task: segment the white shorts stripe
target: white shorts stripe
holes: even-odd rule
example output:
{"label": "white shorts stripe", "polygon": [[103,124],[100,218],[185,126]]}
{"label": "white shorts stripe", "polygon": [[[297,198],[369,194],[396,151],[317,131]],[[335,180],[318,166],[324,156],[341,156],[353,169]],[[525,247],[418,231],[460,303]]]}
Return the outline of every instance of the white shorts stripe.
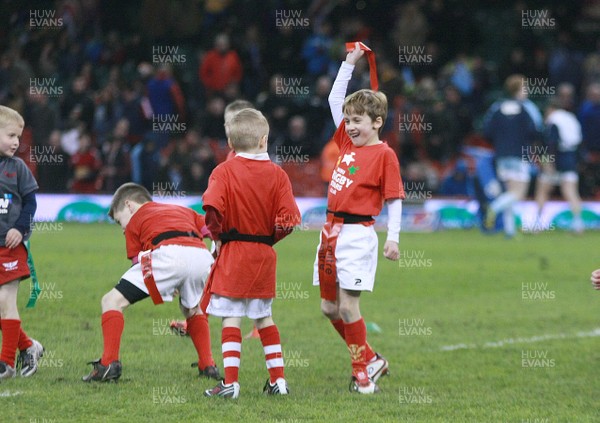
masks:
{"label": "white shorts stripe", "polygon": [[241,343],[237,342],[226,342],[222,344],[222,351],[223,353],[231,351],[241,352]]}
{"label": "white shorts stripe", "polygon": [[277,367],[284,367],[284,363],[283,358],[274,358],[276,359],[272,359],[266,360],[266,365],[267,369],[269,369]]}
{"label": "white shorts stripe", "polygon": [[225,357],[223,361],[224,365],[224,367],[240,367],[240,358],[236,357]]}
{"label": "white shorts stripe", "polygon": [[264,351],[265,355],[267,355],[277,353],[281,353],[282,351],[281,345],[279,344],[275,345],[272,345],[264,346]]}

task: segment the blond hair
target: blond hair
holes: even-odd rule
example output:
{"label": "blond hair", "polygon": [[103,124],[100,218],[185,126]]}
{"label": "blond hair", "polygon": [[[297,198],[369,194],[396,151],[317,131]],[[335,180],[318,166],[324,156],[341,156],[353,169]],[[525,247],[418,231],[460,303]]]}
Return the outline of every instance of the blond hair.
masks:
{"label": "blond hair", "polygon": [[240,111],[233,116],[226,125],[229,135],[229,139],[233,147],[236,152],[243,152],[258,147],[260,141],[264,136],[268,136],[269,132],[269,125],[267,120],[261,112],[255,109],[247,108]]}
{"label": "blond hair", "polygon": [[16,124],[21,127],[24,127],[24,120],[22,116],[15,110],[6,106],[0,105],[0,127],[5,127],[12,123]]}
{"label": "blond hair", "polygon": [[129,182],[122,185],[117,189],[112,199],[108,214],[111,219],[114,219],[114,214],[124,208],[126,200],[129,200],[141,204],[152,201],[152,196],[146,188],[136,183]]}
{"label": "blond hair", "polygon": [[525,76],[520,74],[513,74],[506,78],[504,85],[504,88],[508,94],[512,97],[517,96],[522,89],[524,85]]}
{"label": "blond hair", "polygon": [[367,114],[373,122],[380,116],[382,120],[382,127],[386,120],[388,108],[387,96],[381,92],[368,89],[362,89],[349,95],[345,98],[342,110],[344,114],[356,114],[360,115]]}
{"label": "blond hair", "polygon": [[230,119],[238,112],[246,108],[254,109],[254,105],[250,102],[246,100],[239,99],[235,100],[227,105],[224,110],[224,114],[225,132],[228,139],[229,137],[229,130],[227,124]]}
{"label": "blond hair", "polygon": [[254,105],[250,102],[246,100],[240,99],[235,100],[227,105],[224,110],[224,117],[227,122],[228,114],[230,118],[234,114],[246,108],[254,109]]}

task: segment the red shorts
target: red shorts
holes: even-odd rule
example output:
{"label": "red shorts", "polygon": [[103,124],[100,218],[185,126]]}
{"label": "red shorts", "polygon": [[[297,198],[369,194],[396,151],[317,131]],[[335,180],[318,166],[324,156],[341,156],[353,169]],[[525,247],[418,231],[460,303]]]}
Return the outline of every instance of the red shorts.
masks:
{"label": "red shorts", "polygon": [[4,246],[0,247],[0,285],[16,280],[20,280],[28,278],[30,275],[30,271],[27,262],[27,251],[23,243],[13,249],[10,249]]}

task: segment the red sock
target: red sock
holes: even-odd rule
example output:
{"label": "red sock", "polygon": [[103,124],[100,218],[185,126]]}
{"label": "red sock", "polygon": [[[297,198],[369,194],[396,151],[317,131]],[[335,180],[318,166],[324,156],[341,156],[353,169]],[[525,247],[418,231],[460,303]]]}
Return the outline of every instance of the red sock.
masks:
{"label": "red sock", "polygon": [[284,362],[283,358],[279,332],[276,325],[272,325],[257,331],[259,332],[265,355],[266,364],[270,377],[270,383],[273,384],[279,378],[284,378]]}
{"label": "red sock", "polygon": [[23,330],[21,326],[20,331],[18,343],[18,350],[23,351],[30,347],[33,343],[31,340]]}
{"label": "red sock", "polygon": [[216,366],[212,355],[211,346],[210,331],[207,316],[203,314],[198,314],[187,319],[187,330],[190,336],[198,354],[198,366],[201,371],[208,366]]}
{"label": "red sock", "polygon": [[0,361],[2,361],[14,368],[15,360],[19,337],[21,321],[17,319],[1,319],[2,331],[3,332],[2,339],[2,344],[0,356]]}
{"label": "red sock", "polygon": [[242,337],[240,328],[232,327],[224,327],[222,330],[222,345],[223,361],[225,377],[224,384],[230,384],[238,381],[241,352],[241,345]]}
{"label": "red sock", "polygon": [[[20,328],[20,331],[18,343],[18,349],[21,351],[25,350],[31,346],[32,345],[32,341],[31,340],[26,334],[23,330],[24,329]],[[1,323],[0,324],[0,331],[2,330]]]}
{"label": "red sock", "polygon": [[362,318],[357,321],[352,323],[345,323],[345,331],[346,339],[352,362],[353,374],[359,376],[360,372],[364,372],[365,378],[367,374],[366,367],[367,362],[366,357],[366,327],[363,319]]}
{"label": "red sock", "polygon": [[104,343],[104,351],[101,360],[101,364],[105,366],[109,365],[112,362],[119,359],[120,342],[124,326],[124,320],[123,315],[121,312],[114,310],[110,310],[102,314],[102,328]]}
{"label": "red sock", "polygon": [[344,323],[342,319],[338,319],[336,320],[332,320],[330,321],[333,326],[335,329],[344,340],[345,340],[345,334]]}
{"label": "red sock", "polygon": [[376,355],[377,354],[373,351],[368,342],[365,342],[366,349],[365,353],[366,361],[367,363],[371,361]]}
{"label": "red sock", "polygon": [[[331,320],[332,325],[333,325],[336,330],[345,341],[345,332],[344,325],[345,325],[342,319],[338,319],[336,320]],[[368,343],[366,343],[366,360],[367,362],[371,361],[374,356],[376,355]]]}

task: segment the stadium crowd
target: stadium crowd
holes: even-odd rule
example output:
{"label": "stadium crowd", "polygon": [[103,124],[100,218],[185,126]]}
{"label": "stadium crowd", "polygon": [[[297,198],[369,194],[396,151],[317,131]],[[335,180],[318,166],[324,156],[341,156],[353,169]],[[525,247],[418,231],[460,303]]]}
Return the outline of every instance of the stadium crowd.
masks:
{"label": "stadium crowd", "polygon": [[[175,190],[198,193],[205,191],[211,170],[228,155],[223,116],[225,105],[239,97],[250,101],[267,116],[271,127],[269,154],[302,183],[293,184],[297,195],[326,193],[318,171],[312,179],[303,176],[309,168],[319,167],[334,129],[327,98],[347,41],[362,40],[376,51],[381,90],[389,97],[389,115],[381,137],[399,154],[404,183],[422,182],[423,189],[442,195],[467,195],[464,182],[472,171],[462,156],[462,146],[485,144],[480,124],[488,106],[503,95],[502,84],[509,75],[520,73],[543,89],[529,96],[541,109],[559,92],[568,98],[568,106],[581,120],[584,140],[580,150],[580,189],[583,196],[600,198],[600,41],[594,35],[600,26],[600,6],[595,2],[546,1],[543,10],[533,1],[484,2],[428,0],[389,2],[302,0],[253,2],[245,0],[197,1],[58,0],[51,2],[33,1],[24,6],[4,1],[0,42],[0,103],[20,111],[28,124],[21,140],[20,154],[35,174],[43,192],[111,193],[126,180],[141,183],[153,192]],[[369,65],[360,62],[348,91],[369,86]],[[531,22],[532,11],[545,16]],[[312,184],[316,190],[301,191]]]}

